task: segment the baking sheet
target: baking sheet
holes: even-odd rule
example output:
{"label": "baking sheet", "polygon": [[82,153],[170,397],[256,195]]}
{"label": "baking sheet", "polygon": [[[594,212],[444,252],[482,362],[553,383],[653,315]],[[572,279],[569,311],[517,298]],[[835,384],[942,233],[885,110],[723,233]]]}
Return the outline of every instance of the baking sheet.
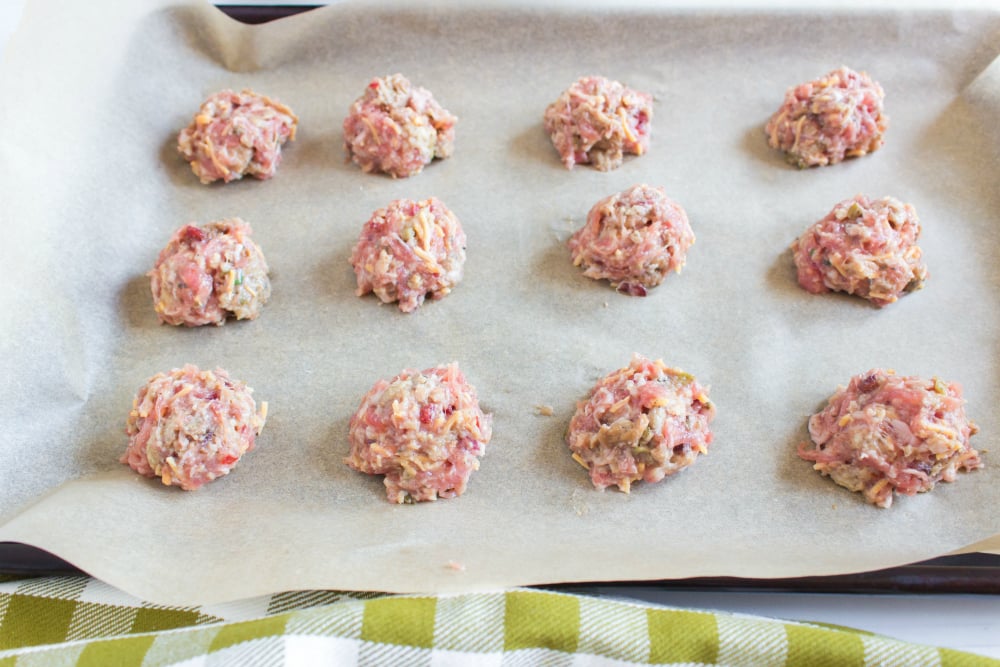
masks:
{"label": "baking sheet", "polygon": [[[975,446],[995,450],[997,378],[996,158],[994,72],[1000,24],[997,14],[949,12],[836,14],[707,13],[571,4],[462,6],[346,3],[255,28],[238,25],[203,3],[109,1],[91,6],[44,0],[30,4],[0,70],[7,133],[0,144],[6,238],[0,257],[12,277],[0,291],[5,378],[0,403],[6,435],[0,445],[1,539],[35,544],[140,597],[165,603],[201,604],[288,589],[467,590],[520,584],[706,576],[793,577],[875,569],[938,556],[1000,533],[995,465],[926,494],[879,511],[818,475],[793,454],[808,418],[849,375],[877,366],[962,381],[981,431]],[[495,419],[494,438],[464,497],[411,507],[386,504],[381,482],[343,467],[348,417],[376,378],[457,359]],[[719,410],[711,453],[681,475],[625,494],[596,492],[561,440],[575,403],[601,375],[625,364],[636,351],[681,367],[708,383]],[[225,367],[271,405],[266,430],[236,472],[195,494],[165,488],[118,465],[131,395],[148,376],[186,362]],[[787,246],[807,225],[856,192],[907,199],[922,215],[928,287],[881,311],[848,297],[807,295],[796,286]],[[235,215],[249,219],[272,268],[273,295],[260,320],[187,331],[157,325],[144,274],[177,225]],[[394,198],[432,196],[445,200],[461,219],[469,239],[465,281],[448,297],[411,315],[354,295],[349,252],[370,212]],[[598,198],[639,182],[661,185],[687,209],[698,239],[685,269],[643,299],[624,297],[573,269],[563,243]],[[796,171],[766,147],[761,127],[788,87],[844,64],[870,71],[885,87],[891,123],[885,148],[869,157],[821,170]],[[397,71],[428,88],[460,119],[455,156],[406,181],[366,175],[344,161],[339,128],[348,107],[371,77]],[[299,113],[301,131],[274,180],[202,187],[175,154],[174,139],[205,96],[221,88],[245,86],[278,97]],[[541,127],[541,112],[577,75],[609,75],[657,96],[652,149],[612,173],[562,168]],[[554,406],[551,418],[534,414],[538,403]]]}

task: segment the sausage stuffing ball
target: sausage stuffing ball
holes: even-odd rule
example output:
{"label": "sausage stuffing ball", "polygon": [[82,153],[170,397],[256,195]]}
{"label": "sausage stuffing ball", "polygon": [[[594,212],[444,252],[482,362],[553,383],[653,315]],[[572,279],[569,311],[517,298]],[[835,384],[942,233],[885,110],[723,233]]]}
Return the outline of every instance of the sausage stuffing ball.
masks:
{"label": "sausage stuffing ball", "polygon": [[440,200],[433,198],[420,201],[406,199],[394,201],[384,208],[378,209],[364,225],[358,242],[353,249],[351,261],[357,280],[359,297],[373,291],[384,304],[398,301],[399,309],[408,313],[418,308],[428,296],[436,300],[443,298],[461,281],[465,259],[466,236],[458,219]]}
{"label": "sausage stuffing ball", "polygon": [[395,178],[404,178],[417,174],[435,158],[445,159],[453,153],[456,117],[442,107],[428,90],[411,84],[401,73],[386,77],[373,79],[368,85],[364,94],[353,103],[343,125],[345,147],[352,160],[365,172],[379,172],[388,174]]}
{"label": "sausage stuffing ball", "polygon": [[852,199],[840,202],[822,219],[813,225],[791,245],[799,284],[810,293],[841,291],[864,298],[880,307],[896,302],[902,294],[921,289],[929,273],[922,259],[922,249],[916,244],[922,230],[914,207],[891,197],[873,200],[859,194]]}
{"label": "sausage stuffing ball", "polygon": [[648,289],[660,284],[670,271],[680,272],[686,261],[686,255],[695,238],[684,209],[665,195],[663,189],[644,185],[636,185],[629,189],[602,199],[590,209],[584,226],[571,236],[568,243],[575,266],[584,266],[584,275],[596,279],[607,279],[620,292],[635,296],[645,296]]}
{"label": "sausage stuffing ball", "polygon": [[598,76],[587,76],[579,79],[560,95],[558,99],[547,107],[544,114],[544,127],[567,170],[578,164],[590,164],[600,171],[608,171],[621,167],[625,153],[641,155],[648,151],[653,112],[652,95],[631,89],[619,82]]}
{"label": "sausage stuffing ball", "polygon": [[856,72],[847,67],[842,67],[821,78],[788,89],[783,104],[770,118],[765,128],[770,146],[785,152],[788,161],[802,168],[835,164],[849,157],[861,156],[874,151],[884,144],[883,136],[889,120],[883,112],[884,90],[864,72]]}
{"label": "sausage stuffing ball", "polygon": [[851,378],[847,388],[840,387],[829,400],[827,407],[809,419],[809,431],[812,442],[800,444],[798,453],[801,458],[814,462],[814,469],[851,491],[862,493],[868,502],[883,508],[891,507],[894,492],[910,496],[932,490],[938,481],[953,482],[958,471],[970,471],[983,467],[977,451],[970,446],[970,438],[979,428],[967,418],[961,385],[934,378],[928,380],[913,376],[898,376],[892,370],[874,369]]}
{"label": "sausage stuffing ball", "polygon": [[294,140],[298,121],[291,109],[277,101],[247,89],[238,94],[230,90],[224,90],[211,96],[205,101],[189,126],[180,132],[177,148],[203,183],[207,184],[219,180],[227,183],[251,175],[263,181],[274,176],[281,159],[281,147],[285,142]]}
{"label": "sausage stuffing ball", "polygon": [[190,364],[180,369],[155,375],[138,391],[126,423],[126,432],[129,437],[128,447],[120,460],[145,477],[160,477],[164,485],[174,485],[192,491],[230,472],[246,452],[254,448],[255,440],[264,426],[268,403],[262,403],[258,413],[250,388],[243,383],[231,379],[223,368],[205,372]]}
{"label": "sausage stuffing ball", "polygon": [[408,369],[388,381],[380,380],[366,395],[350,421],[349,434],[351,449],[345,463],[357,471],[374,475],[383,475],[388,501],[396,503],[426,501],[459,496],[465,491],[470,476],[479,466],[479,461],[491,437],[491,416],[480,409],[476,391],[466,380],[456,363],[419,371]]}
{"label": "sausage stuffing ball", "polygon": [[229,315],[241,319],[256,319],[270,295],[271,289],[266,261],[260,249],[250,237],[252,232],[249,225],[237,217],[200,226],[189,224],[180,228],[161,252],[152,270],[147,274],[151,280],[151,289],[156,311],[161,322],[173,325],[198,326],[207,324],[224,325]]}
{"label": "sausage stuffing ball", "polygon": [[715,415],[715,407],[708,399],[708,390],[691,375],[636,354],[628,366],[612,372],[597,383],[586,400],[579,402],[569,425],[566,440],[574,459],[589,471],[594,486],[601,491],[613,484],[628,494],[633,483],[641,480],[652,483],[678,472],[693,463],[699,454],[705,454],[713,438],[709,425]]}

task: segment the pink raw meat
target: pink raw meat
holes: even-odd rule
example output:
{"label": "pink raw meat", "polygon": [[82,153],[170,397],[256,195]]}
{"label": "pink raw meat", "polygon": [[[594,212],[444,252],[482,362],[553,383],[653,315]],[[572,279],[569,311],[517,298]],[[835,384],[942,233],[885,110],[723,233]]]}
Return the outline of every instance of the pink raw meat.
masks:
{"label": "pink raw meat", "polygon": [[388,381],[380,380],[366,395],[350,421],[349,432],[351,451],[345,462],[351,468],[371,475],[383,475],[388,501],[396,503],[426,501],[459,496],[465,491],[470,476],[477,468],[492,434],[491,417],[480,409],[476,391],[466,380],[456,363],[418,371],[409,368]]}
{"label": "pink raw meat", "polygon": [[409,80],[399,74],[373,79],[368,85],[364,94],[353,103],[343,125],[345,148],[353,161],[365,172],[380,172],[404,178],[418,173],[435,158],[448,158],[453,151],[457,118],[442,107],[428,90],[411,84]]}
{"label": "pink raw meat", "polygon": [[397,302],[402,312],[412,312],[422,304],[427,296],[437,300],[447,295],[461,281],[465,256],[466,237],[458,219],[440,200],[432,198],[420,201],[406,199],[394,201],[384,208],[377,210],[365,224],[351,257],[358,284],[357,295],[362,296],[372,291],[385,303]]}
{"label": "pink raw meat", "polygon": [[830,398],[827,407],[809,419],[809,430],[812,442],[799,445],[798,456],[814,463],[814,469],[851,491],[862,492],[868,502],[883,508],[891,507],[894,492],[910,496],[932,490],[938,481],[953,482],[958,471],[970,471],[983,467],[978,452],[969,445],[970,437],[979,429],[966,415],[961,385],[934,378],[928,380],[913,376],[897,376],[893,370],[875,369],[852,377],[846,388],[842,387]]}
{"label": "pink raw meat", "polygon": [[160,477],[164,485],[174,485],[190,491],[229,473],[245,453],[254,448],[255,440],[263,428],[268,404],[262,403],[258,414],[251,389],[241,382],[231,380],[225,370],[203,371],[190,364],[166,374],[158,373],[139,389],[126,423],[129,444],[120,461],[146,477]]}
{"label": "pink raw meat", "polygon": [[252,232],[250,225],[238,218],[210,222],[203,226],[188,224],[179,229],[161,252],[152,270],[148,273],[156,312],[162,322],[173,325],[198,326],[209,324],[224,325],[229,315],[241,319],[255,319],[270,296],[271,289],[266,261],[260,249],[250,237]]}
{"label": "pink raw meat", "polygon": [[228,182],[250,175],[262,180],[272,178],[281,160],[281,146],[287,141],[294,141],[298,119],[286,105],[246,89],[238,94],[230,90],[224,90],[211,96],[205,101],[189,126],[179,134],[178,149],[202,183],[207,184],[217,180]]}
{"label": "pink raw meat", "polygon": [[695,238],[684,209],[665,195],[663,189],[644,185],[636,185],[629,189],[601,200],[590,209],[584,226],[569,239],[568,244],[575,265],[584,267],[584,275],[596,279],[606,279],[622,293],[637,296],[645,296],[648,289],[661,283],[670,271],[680,272],[686,261],[686,255]]}
{"label": "pink raw meat", "polygon": [[587,76],[579,79],[560,95],[558,99],[547,107],[544,114],[544,126],[567,169],[571,169],[577,164],[591,164],[600,171],[610,171],[622,165],[625,152],[641,156],[648,151],[653,112],[651,95],[631,89],[619,82],[598,76]]}
{"label": "pink raw meat", "polygon": [[788,88],[783,104],[770,118],[765,128],[770,147],[785,151],[788,161],[802,168],[839,163],[848,157],[861,156],[876,150],[884,143],[883,136],[889,120],[883,112],[884,90],[864,72],[856,72],[847,67],[842,67],[819,79]]}
{"label": "pink raw meat", "polygon": [[601,491],[612,484],[627,493],[635,481],[657,482],[691,465],[700,454],[705,454],[713,438],[709,425],[715,415],[715,408],[708,398],[708,390],[691,375],[636,354],[629,365],[607,375],[594,386],[586,400],[580,401],[568,427],[566,440],[574,459],[589,471],[594,486]]}
{"label": "pink raw meat", "polygon": [[793,257],[796,264],[799,284],[809,292],[841,291],[865,298],[880,307],[893,303],[904,293],[921,289],[928,275],[917,240],[922,228],[913,207],[889,196],[875,201],[860,194],[836,205],[829,214],[813,225],[792,244]]}

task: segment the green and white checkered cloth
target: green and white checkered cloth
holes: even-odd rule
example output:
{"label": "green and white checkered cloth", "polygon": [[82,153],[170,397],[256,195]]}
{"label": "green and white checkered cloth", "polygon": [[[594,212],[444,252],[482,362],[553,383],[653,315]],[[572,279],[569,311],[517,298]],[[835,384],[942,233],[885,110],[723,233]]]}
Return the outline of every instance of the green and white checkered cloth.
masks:
{"label": "green and white checkered cloth", "polygon": [[182,666],[359,665],[482,666],[530,665],[623,667],[634,665],[779,665],[816,667],[824,665],[957,666],[1000,665],[999,661],[951,650],[916,645],[846,629],[720,613],[676,609],[531,589],[484,593],[426,596],[317,591],[280,594],[216,606],[173,608],[147,604],[95,580],[83,576],[8,580],[0,584],[0,667],[95,666]]}

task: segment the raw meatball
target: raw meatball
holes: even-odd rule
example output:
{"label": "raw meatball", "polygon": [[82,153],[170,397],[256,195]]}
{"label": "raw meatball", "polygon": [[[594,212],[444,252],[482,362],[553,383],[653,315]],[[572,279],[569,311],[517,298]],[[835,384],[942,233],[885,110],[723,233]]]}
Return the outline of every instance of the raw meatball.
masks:
{"label": "raw meatball", "polygon": [[368,392],[350,421],[349,432],[351,451],[345,462],[349,467],[364,473],[384,476],[388,500],[395,503],[426,501],[459,496],[465,491],[469,477],[479,466],[479,461],[491,437],[491,417],[480,409],[476,391],[466,380],[456,363],[420,371],[407,369],[389,381],[381,380]]}
{"label": "raw meatball", "polygon": [[588,470],[594,486],[601,491],[613,484],[627,494],[635,481],[658,482],[692,464],[699,454],[705,454],[713,436],[709,426],[715,415],[715,408],[708,398],[708,390],[691,375],[636,354],[629,366],[612,372],[597,383],[586,400],[578,403],[576,412],[570,422],[566,438],[574,459]]}
{"label": "raw meatball", "polygon": [[686,214],[680,205],[668,198],[662,189],[644,185],[636,185],[629,189],[601,200],[589,211],[585,225],[570,237],[568,243],[575,265],[584,267],[584,275],[596,279],[606,279],[621,292],[635,296],[646,296],[647,289],[660,284],[671,270],[679,273],[685,264],[687,250],[696,241]]}
{"label": "raw meatball", "polygon": [[129,444],[120,461],[144,476],[161,478],[164,485],[174,485],[190,491],[229,473],[244,454],[254,448],[255,439],[264,426],[268,403],[262,402],[258,413],[251,389],[243,383],[231,380],[225,370],[203,371],[190,364],[166,374],[158,373],[139,389],[126,423]]}
{"label": "raw meatball", "polygon": [[209,223],[203,226],[188,224],[178,230],[163,250],[149,275],[155,308],[161,322],[174,325],[198,326],[208,324],[223,325],[230,314],[238,319],[255,319],[270,296],[271,289],[266,261],[260,249],[250,237],[252,229],[238,217]]}
{"label": "raw meatball", "polygon": [[353,249],[351,260],[357,279],[359,297],[373,291],[385,304],[397,301],[402,312],[411,312],[420,306],[428,295],[434,299],[442,299],[461,281],[465,256],[466,238],[458,218],[439,200],[434,197],[420,201],[404,199],[391,202],[387,207],[375,211],[363,228],[358,242]]}
{"label": "raw meatball", "polygon": [[830,213],[811,227],[791,245],[800,285],[810,293],[822,293],[829,290],[846,292],[867,299],[879,307],[895,302],[903,293],[920,289],[928,275],[917,240],[922,230],[914,208],[889,196],[873,201],[861,195],[837,204]]}
{"label": "raw meatball", "polygon": [[928,380],[912,376],[896,376],[893,370],[874,369],[851,378],[847,388],[840,387],[830,399],[826,408],[809,419],[809,430],[814,446],[804,443],[799,446],[798,455],[806,460],[815,462],[814,469],[851,491],[862,492],[869,502],[883,508],[891,507],[894,489],[899,494],[911,495],[932,490],[938,481],[952,482],[958,470],[970,471],[982,467],[978,452],[969,445],[970,437],[978,431],[977,426],[967,418],[960,385],[935,378]]}
{"label": "raw meatball", "polygon": [[572,169],[575,164],[591,164],[600,171],[610,171],[622,165],[624,152],[642,156],[648,149],[653,112],[651,95],[631,89],[618,82],[598,76],[581,77],[561,94],[555,102],[548,106],[544,114],[544,126],[567,169]]}
{"label": "raw meatball", "polygon": [[821,78],[787,89],[784,102],[769,120],[765,128],[770,146],[786,152],[788,161],[801,168],[839,163],[848,157],[861,156],[881,148],[888,118],[883,112],[884,90],[864,72],[859,73],[842,66]]}
{"label": "raw meatball", "polygon": [[282,144],[295,138],[298,119],[287,106],[247,89],[238,94],[230,90],[225,90],[211,96],[205,101],[189,126],[180,132],[177,149],[191,165],[193,171],[205,185],[220,179],[227,183],[248,174],[263,180],[273,176],[280,162]]}
{"label": "raw meatball", "polygon": [[428,90],[412,84],[399,73],[383,78],[375,78],[368,85],[364,94],[353,103],[343,125],[345,147],[352,159],[365,172],[383,172],[395,177],[408,177],[418,173],[435,158],[448,158],[453,151],[456,117],[440,106]]}

